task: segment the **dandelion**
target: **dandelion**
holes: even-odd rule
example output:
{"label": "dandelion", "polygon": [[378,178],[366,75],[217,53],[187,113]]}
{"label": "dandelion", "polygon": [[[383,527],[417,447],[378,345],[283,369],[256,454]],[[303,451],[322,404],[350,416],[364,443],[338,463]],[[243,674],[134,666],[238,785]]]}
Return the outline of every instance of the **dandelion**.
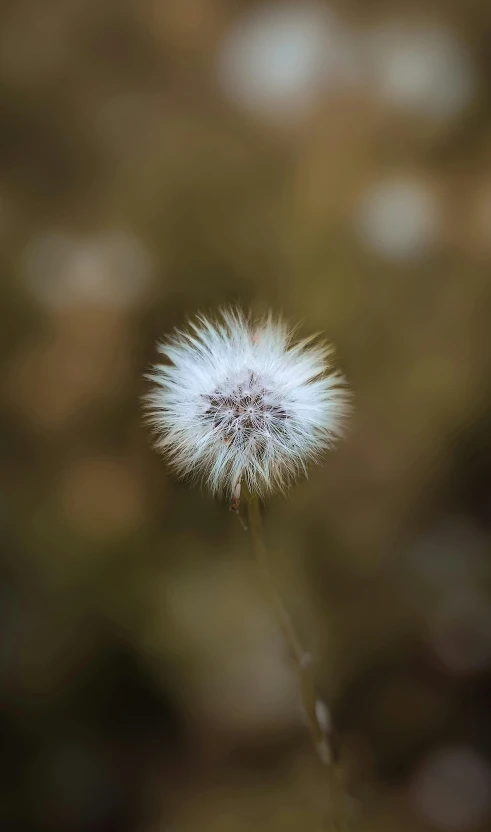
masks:
{"label": "dandelion", "polygon": [[159,349],[169,362],[155,367],[149,376],[155,387],[148,398],[150,419],[156,434],[156,446],[166,454],[176,474],[205,482],[211,491],[231,498],[233,507],[237,507],[242,483],[252,495],[262,495],[277,488],[282,490],[301,473],[305,474],[309,461],[317,461],[341,433],[347,409],[347,395],[342,375],[331,370],[329,362],[331,347],[310,337],[294,344],[291,331],[284,321],[271,315],[256,321],[237,310],[223,310],[217,322],[200,315],[187,331],[176,331]]}
{"label": "dandelion", "polygon": [[263,536],[259,497],[277,488],[283,489],[300,474],[305,474],[309,462],[318,460],[342,433],[344,421],[349,409],[349,398],[343,376],[331,368],[331,347],[315,337],[295,341],[293,332],[282,319],[271,314],[256,320],[237,309],[224,309],[216,321],[200,315],[186,330],[177,330],[158,349],[168,362],[155,366],[148,376],[153,386],[146,402],[150,421],[156,435],[156,445],[165,454],[178,475],[205,482],[213,493],[228,495],[233,510],[238,512],[242,485],[246,487],[250,528],[255,555],[263,576],[274,614],[288,644],[297,669],[304,713],[320,758],[325,764],[332,759],[330,729],[325,717],[328,708],[317,695],[311,655],[303,648],[290,616],[276,588]]}

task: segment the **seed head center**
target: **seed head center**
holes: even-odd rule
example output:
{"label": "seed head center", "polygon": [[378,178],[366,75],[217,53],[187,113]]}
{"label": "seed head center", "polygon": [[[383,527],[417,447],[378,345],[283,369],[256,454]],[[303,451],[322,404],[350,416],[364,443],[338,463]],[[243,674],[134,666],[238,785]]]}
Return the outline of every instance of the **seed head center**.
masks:
{"label": "seed head center", "polygon": [[205,417],[212,425],[216,429],[222,433],[224,441],[228,444],[238,440],[266,437],[275,423],[279,424],[287,418],[286,410],[274,395],[270,387],[258,378],[255,373],[249,372],[243,380],[231,382],[227,379],[210,394],[203,397],[205,402]]}

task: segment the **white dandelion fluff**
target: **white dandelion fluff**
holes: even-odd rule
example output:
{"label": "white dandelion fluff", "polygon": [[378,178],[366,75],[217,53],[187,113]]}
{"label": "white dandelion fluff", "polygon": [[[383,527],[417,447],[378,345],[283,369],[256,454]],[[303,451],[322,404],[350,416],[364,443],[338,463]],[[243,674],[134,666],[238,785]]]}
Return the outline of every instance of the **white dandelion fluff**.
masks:
{"label": "white dandelion fluff", "polygon": [[156,365],[148,376],[154,386],[146,402],[158,449],[165,453],[177,474],[202,481],[215,493],[227,495],[238,503],[241,483],[252,493],[262,494],[275,488],[283,488],[332,445],[341,432],[348,405],[348,396],[343,377],[330,367],[331,348],[313,337],[294,343],[291,330],[283,320],[272,315],[256,320],[235,309],[222,310],[216,322],[202,315],[190,324],[188,331],[178,330],[158,348],[168,362]]}

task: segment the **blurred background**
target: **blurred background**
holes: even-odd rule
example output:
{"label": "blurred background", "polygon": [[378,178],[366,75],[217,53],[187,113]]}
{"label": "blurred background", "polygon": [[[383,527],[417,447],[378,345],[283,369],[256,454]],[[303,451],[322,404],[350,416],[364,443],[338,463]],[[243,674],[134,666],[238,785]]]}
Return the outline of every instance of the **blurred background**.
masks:
{"label": "blurred background", "polygon": [[277,582],[314,661],[317,682],[335,725],[354,827],[364,832],[486,829],[491,823],[491,374],[491,21],[486,0],[298,0],[3,0],[0,9],[1,524],[0,599],[0,828],[9,832],[233,832],[237,830],[335,830],[329,791],[302,722],[295,676],[268,608],[245,533],[225,506],[173,479],[150,446],[141,411],[145,372],[156,357],[155,341],[189,315],[231,301],[281,310],[307,332],[322,329],[337,347],[337,360],[354,390],[356,409],[348,436],[307,481],[266,503],[264,524]]}

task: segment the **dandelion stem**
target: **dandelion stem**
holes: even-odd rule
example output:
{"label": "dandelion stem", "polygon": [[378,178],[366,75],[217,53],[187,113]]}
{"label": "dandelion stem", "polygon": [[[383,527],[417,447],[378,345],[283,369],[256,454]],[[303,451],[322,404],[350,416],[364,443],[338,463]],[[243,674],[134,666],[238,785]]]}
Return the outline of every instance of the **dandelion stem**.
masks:
{"label": "dandelion stem", "polygon": [[255,557],[262,573],[277,622],[288,644],[298,674],[303,705],[309,728],[315,746],[321,760],[325,764],[331,763],[332,759],[330,744],[326,728],[321,724],[319,711],[323,704],[317,696],[311,658],[310,654],[304,650],[296,631],[290,615],[285,607],[276,587],[269,565],[268,553],[264,540],[261,512],[258,496],[250,495],[248,502],[249,525]]}

